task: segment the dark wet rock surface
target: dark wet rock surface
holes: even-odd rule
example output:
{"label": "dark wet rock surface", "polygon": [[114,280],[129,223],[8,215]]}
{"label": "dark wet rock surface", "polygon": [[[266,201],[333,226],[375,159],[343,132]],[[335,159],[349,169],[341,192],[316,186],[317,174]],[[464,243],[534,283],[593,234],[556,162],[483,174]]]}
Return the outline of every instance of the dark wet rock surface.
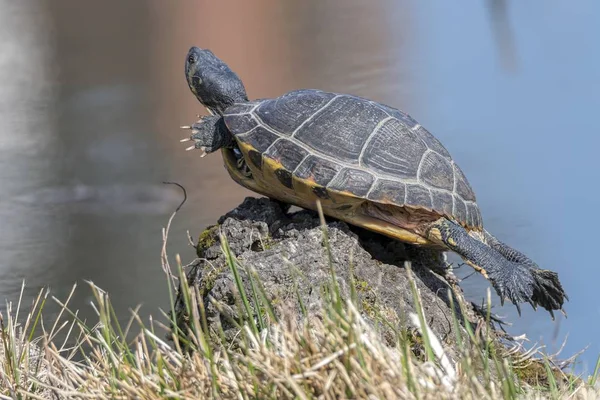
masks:
{"label": "dark wet rock surface", "polygon": [[[187,276],[190,283],[199,286],[209,326],[221,326],[227,339],[233,338],[238,331],[231,319],[238,321],[241,308],[236,304],[238,294],[233,275],[222,252],[219,234],[225,237],[241,268],[241,276],[247,293],[252,293],[247,271],[254,271],[275,309],[301,319],[301,302],[307,310],[309,318],[318,318],[323,311],[324,288],[329,287],[332,277],[327,251],[323,239],[323,231],[316,213],[304,210],[285,214],[279,203],[263,198],[246,198],[242,204],[219,219],[218,224],[208,228],[200,236],[197,248],[198,258],[188,267]],[[352,284],[357,296],[357,306],[368,321],[379,326],[381,321],[389,323],[397,330],[414,328],[408,320],[407,313],[416,310],[405,263],[410,263],[428,324],[439,338],[446,343],[454,341],[453,326],[448,297],[448,289],[462,299],[462,293],[442,254],[436,250],[417,248],[346,224],[336,220],[327,220],[327,230],[331,253],[331,261],[343,298],[349,299]],[[183,304],[179,297],[177,315],[186,319]],[[470,318],[476,318],[471,308],[467,305]]]}

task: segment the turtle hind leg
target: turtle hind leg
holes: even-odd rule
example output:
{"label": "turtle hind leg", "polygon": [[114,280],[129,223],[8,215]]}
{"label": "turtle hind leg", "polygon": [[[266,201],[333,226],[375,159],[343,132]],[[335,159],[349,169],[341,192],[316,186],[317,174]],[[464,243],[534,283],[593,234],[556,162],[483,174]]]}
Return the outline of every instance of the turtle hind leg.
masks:
{"label": "turtle hind leg", "polygon": [[553,310],[562,310],[563,303],[567,297],[558,279],[557,274],[551,271],[541,269],[532,261],[521,253],[502,243],[486,232],[481,240],[472,236],[460,225],[445,218],[441,218],[427,226],[426,233],[429,240],[441,244],[460,255],[466,262],[484,275],[491,282],[503,303],[505,299],[509,299],[516,306],[520,315],[520,303],[529,302],[535,309],[539,304],[553,315]]}
{"label": "turtle hind leg", "polygon": [[[537,275],[537,281],[541,284],[541,288],[550,295],[550,299],[557,299],[560,307],[552,309],[562,309],[562,304],[569,298],[564,291],[558,278],[558,274],[552,271],[539,268],[538,265],[522,253],[502,242],[485,230],[483,230],[483,239],[490,247],[498,252],[507,259],[512,262],[522,264],[530,267],[533,273]],[[543,298],[543,294],[538,293],[534,293],[535,296]],[[543,307],[547,309],[548,307]]]}

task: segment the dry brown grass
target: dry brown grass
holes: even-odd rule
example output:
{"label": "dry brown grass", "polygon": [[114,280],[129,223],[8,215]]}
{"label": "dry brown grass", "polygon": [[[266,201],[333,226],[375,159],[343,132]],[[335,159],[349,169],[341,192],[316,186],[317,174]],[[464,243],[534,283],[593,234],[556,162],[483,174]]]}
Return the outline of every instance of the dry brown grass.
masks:
{"label": "dry brown grass", "polygon": [[[426,362],[411,353],[412,339],[399,334],[395,349],[384,345],[378,332],[366,323],[352,302],[339,302],[334,292],[320,319],[306,321],[299,326],[292,321],[275,321],[263,314],[262,329],[247,323],[241,325],[236,345],[208,342],[208,327],[202,325],[202,317],[197,313],[189,346],[196,348],[191,354],[182,350],[183,343],[175,336],[172,343],[162,339],[166,328],[156,323],[144,324],[134,312],[130,324],[122,329],[116,322],[108,296],[93,284],[99,321],[91,328],[69,311],[68,300],[55,324],[34,340],[32,335],[47,296],[42,292],[21,324],[17,322],[20,307],[10,309],[2,319],[0,353],[0,393],[3,398],[107,398],[182,399],[215,398],[247,399],[292,398],[306,399],[369,398],[395,399],[400,398],[477,398],[598,398],[600,392],[590,389],[595,380],[560,383],[556,380],[536,388],[519,381],[509,360],[492,358],[486,367],[479,362],[484,346],[474,337],[462,337],[461,360],[449,360],[429,331],[429,358]],[[195,291],[184,286],[192,309],[198,304]],[[136,334],[130,341],[124,341],[135,329]],[[56,339],[61,335],[71,337],[68,341]]]}

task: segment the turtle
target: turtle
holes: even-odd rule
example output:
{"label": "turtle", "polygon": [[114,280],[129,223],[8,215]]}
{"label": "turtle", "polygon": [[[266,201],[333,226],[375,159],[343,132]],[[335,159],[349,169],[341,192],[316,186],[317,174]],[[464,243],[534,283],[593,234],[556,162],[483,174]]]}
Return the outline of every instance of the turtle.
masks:
{"label": "turtle", "polygon": [[505,299],[513,303],[521,315],[520,303],[528,303],[535,309],[540,306],[549,311],[554,319],[554,309],[564,312],[563,305],[568,298],[555,272],[541,268],[527,256],[504,243],[485,230],[474,192],[465,176],[441,142],[409,115],[395,108],[361,97],[312,89],[295,90],[273,99],[249,100],[244,85],[236,73],[210,50],[192,47],[185,58],[185,76],[190,89],[209,114],[191,125],[181,127],[192,131],[183,141],[195,142],[186,150],[201,149],[201,156],[221,150],[225,166],[233,180],[247,189],[289,205],[315,210],[319,202],[325,215],[410,244],[455,252],[468,264],[490,281],[504,305]]}

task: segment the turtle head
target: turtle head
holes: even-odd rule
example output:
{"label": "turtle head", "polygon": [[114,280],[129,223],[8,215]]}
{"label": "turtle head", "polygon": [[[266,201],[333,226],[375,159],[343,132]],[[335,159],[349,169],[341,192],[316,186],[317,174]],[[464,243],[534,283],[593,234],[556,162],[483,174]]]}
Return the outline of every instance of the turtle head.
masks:
{"label": "turtle head", "polygon": [[237,102],[244,102],[248,101],[244,85],[237,75],[221,60],[217,57],[209,50],[196,47],[192,47],[187,54],[185,64],[185,73],[188,84],[191,90],[197,98],[211,113],[221,115],[226,108]]}

